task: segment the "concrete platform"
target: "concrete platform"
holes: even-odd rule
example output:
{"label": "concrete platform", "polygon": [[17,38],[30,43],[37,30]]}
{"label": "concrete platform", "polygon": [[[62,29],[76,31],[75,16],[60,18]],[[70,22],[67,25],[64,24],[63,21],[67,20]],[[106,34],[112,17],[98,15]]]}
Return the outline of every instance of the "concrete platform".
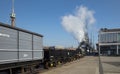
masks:
{"label": "concrete platform", "polygon": [[116,57],[108,56],[100,56],[101,64],[102,64],[103,72],[105,74],[120,74],[120,57]]}
{"label": "concrete platform", "polygon": [[60,67],[55,68],[41,73],[39,74],[99,74],[99,67],[98,63],[99,65],[98,61],[99,61],[98,57],[91,56],[87,56],[83,58],[82,59],[71,62],[64,65]]}

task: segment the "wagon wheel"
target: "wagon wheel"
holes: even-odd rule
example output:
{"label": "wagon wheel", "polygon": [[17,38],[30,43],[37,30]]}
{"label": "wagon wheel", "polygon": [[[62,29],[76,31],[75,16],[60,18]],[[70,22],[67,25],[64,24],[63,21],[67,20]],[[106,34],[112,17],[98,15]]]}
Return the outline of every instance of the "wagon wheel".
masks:
{"label": "wagon wheel", "polygon": [[54,61],[53,66],[56,67],[56,62],[55,63]]}
{"label": "wagon wheel", "polygon": [[47,62],[45,62],[44,67],[45,69],[49,69],[49,63]]}

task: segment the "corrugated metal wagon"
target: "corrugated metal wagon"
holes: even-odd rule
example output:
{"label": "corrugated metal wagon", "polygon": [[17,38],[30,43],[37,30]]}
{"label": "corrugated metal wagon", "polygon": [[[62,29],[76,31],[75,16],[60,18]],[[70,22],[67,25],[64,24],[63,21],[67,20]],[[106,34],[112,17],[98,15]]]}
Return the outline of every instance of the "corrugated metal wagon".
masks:
{"label": "corrugated metal wagon", "polygon": [[[22,29],[16,27],[12,27],[3,23],[0,23],[0,70],[5,70],[6,74],[16,74],[17,71],[21,70],[20,73],[25,72],[27,68],[28,69],[35,68],[30,66],[33,66],[40,63],[41,62],[42,62],[44,56],[43,47],[43,36],[39,34],[35,33]],[[1,71],[0,74],[5,72],[3,71]]]}

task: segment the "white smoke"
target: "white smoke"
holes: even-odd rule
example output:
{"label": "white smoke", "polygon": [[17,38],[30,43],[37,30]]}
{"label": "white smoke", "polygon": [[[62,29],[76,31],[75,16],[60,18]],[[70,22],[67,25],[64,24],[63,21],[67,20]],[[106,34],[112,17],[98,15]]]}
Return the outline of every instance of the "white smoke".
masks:
{"label": "white smoke", "polygon": [[77,7],[75,13],[76,14],[71,14],[63,16],[62,19],[62,24],[65,29],[70,33],[80,42],[84,39],[84,35],[87,30],[86,29],[86,25],[87,27],[92,26],[93,23],[94,25],[95,19],[93,16],[94,12],[92,10],[88,10],[88,8],[84,6],[79,6],[81,7]]}

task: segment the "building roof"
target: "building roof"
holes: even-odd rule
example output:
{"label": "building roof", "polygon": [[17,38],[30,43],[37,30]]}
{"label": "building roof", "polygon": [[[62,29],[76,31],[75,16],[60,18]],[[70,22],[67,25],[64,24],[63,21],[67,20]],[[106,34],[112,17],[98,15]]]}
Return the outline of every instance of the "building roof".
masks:
{"label": "building roof", "polygon": [[101,28],[100,31],[103,32],[120,32],[120,28],[109,29],[105,28]]}
{"label": "building roof", "polygon": [[0,22],[0,26],[6,27],[9,28],[16,30],[17,30],[28,33],[32,34],[43,37],[43,35],[33,32],[20,28],[16,27],[13,27],[7,24],[3,23]]}

